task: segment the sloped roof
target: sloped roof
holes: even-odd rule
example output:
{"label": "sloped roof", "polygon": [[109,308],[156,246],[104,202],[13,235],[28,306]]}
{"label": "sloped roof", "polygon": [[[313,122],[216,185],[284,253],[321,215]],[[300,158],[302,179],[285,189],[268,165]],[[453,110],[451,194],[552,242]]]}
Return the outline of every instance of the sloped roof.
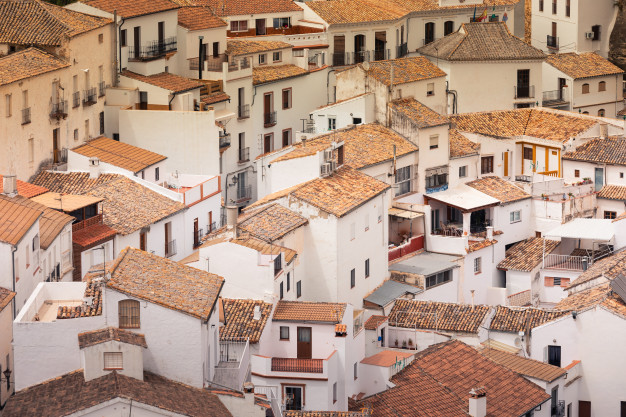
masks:
{"label": "sloped roof", "polygon": [[107,327],[107,328],[84,332],[78,334],[79,349],[82,349],[86,347],[93,346],[104,342],[115,341],[130,344],[147,348],[147,346],[144,335],[130,331],[113,327]]}
{"label": "sloped roof", "polygon": [[600,191],[597,195],[597,198],[609,199],[614,200],[626,200],[626,186],[618,185],[605,185]]}
{"label": "sloped roof", "polygon": [[222,27],[228,25],[225,21],[215,15],[210,8],[199,6],[189,6],[185,7],[181,7],[178,11],[178,25],[189,30],[201,30]]}
{"label": "sloped roof", "polygon": [[0,86],[5,85],[28,78],[35,77],[53,71],[69,67],[69,63],[51,54],[31,46],[30,48],[10,54],[4,57],[0,58]]}
{"label": "sloped roof", "polygon": [[[31,198],[45,193],[49,191],[47,188],[38,186],[21,180],[16,180],[17,186],[17,191],[20,196],[27,198]],[[0,184],[3,184],[3,177],[4,176],[0,175]]]}
{"label": "sloped roof", "polygon": [[87,0],[83,2],[88,5],[112,14],[116,10],[119,17],[128,18],[176,9],[180,6],[167,0],[135,0],[131,1],[119,0]]}
{"label": "sloped roof", "polygon": [[[416,57],[407,57],[390,60],[374,61],[369,63],[369,68],[367,75],[388,86],[391,86],[391,69],[393,66],[393,86],[398,85],[446,76],[447,74],[425,57],[420,56]],[[363,64],[358,64],[361,69]]]}
{"label": "sloped roof", "polygon": [[15,297],[16,293],[6,288],[2,287],[0,287],[0,313],[11,301]]}
{"label": "sloped roof", "polygon": [[[287,263],[290,263],[297,254],[295,250],[275,244],[268,243],[268,242],[249,235],[243,235],[230,241],[231,243],[243,246],[257,251],[265,255],[277,255],[284,252],[284,258]],[[208,244],[213,243],[213,241],[209,241]]]}
{"label": "sloped roof", "polygon": [[22,204],[18,201],[0,194],[0,242],[4,242],[13,245],[17,245],[26,234],[43,214],[43,209],[37,209],[25,204]]}
{"label": "sloped roof", "polygon": [[304,75],[308,73],[308,71],[293,64],[287,64],[283,65],[271,65],[260,67],[253,67],[253,85],[258,85],[295,77]]}
{"label": "sloped roof", "polygon": [[449,124],[449,119],[445,116],[438,113],[411,97],[394,100],[389,105],[393,111],[405,117],[419,128],[434,127]]}
{"label": "sloped roof", "polygon": [[448,61],[476,61],[515,60],[541,60],[545,58],[545,54],[540,50],[528,44],[510,33],[505,22],[480,22],[476,23],[463,23],[458,31],[448,35],[418,49],[420,54]]}
{"label": "sloped roof", "polygon": [[449,129],[449,136],[450,158],[458,158],[476,155],[478,155],[480,150],[480,144],[471,141],[456,129]]}
{"label": "sloped roof", "polygon": [[168,72],[164,72],[147,76],[127,70],[121,72],[122,76],[152,85],[169,91],[172,93],[180,93],[196,89],[200,89],[204,86],[201,82],[174,74]]}
{"label": "sloped roof", "polygon": [[106,284],[107,287],[134,297],[146,300],[170,309],[179,311],[200,319],[207,320],[210,316],[224,282],[223,278],[217,275],[181,264],[159,256],[133,248],[128,247],[122,250],[111,266],[109,279]]}
{"label": "sloped roof", "polygon": [[301,215],[287,208],[275,203],[252,211],[248,211],[239,217],[237,227],[243,231],[267,241],[274,241],[281,238],[290,232],[304,225],[308,224],[308,220]]}
{"label": "sloped roof", "polygon": [[[237,341],[248,338],[250,343],[258,343],[268,319],[272,311],[272,304],[261,301],[263,300],[239,299],[222,299],[226,324],[220,328],[220,340],[226,341],[230,340]],[[260,312],[260,319],[254,320],[254,311],[257,306]]]}
{"label": "sloped roof", "polygon": [[385,367],[388,367],[393,365],[404,359],[407,359],[415,355],[415,352],[407,351],[406,352],[391,350],[383,350],[373,355],[365,358],[359,362],[363,364]]}
{"label": "sloped roof", "polygon": [[604,163],[618,165],[626,165],[626,138],[622,137],[609,137],[605,138],[595,138],[585,142],[574,150],[563,154],[561,159],[597,163]]}
{"label": "sloped roof", "polygon": [[555,309],[559,309],[569,311],[576,311],[580,312],[596,306],[602,307],[626,319],[626,302],[612,291],[609,284],[602,284],[583,291],[572,294],[562,300],[556,304]]}
{"label": "sloped roof", "polygon": [[621,251],[610,256],[597,260],[585,271],[569,284],[568,290],[600,277],[604,277],[608,280],[613,280],[620,274],[626,274],[626,251]]}
{"label": "sloped roof", "polygon": [[272,321],[279,321],[313,322],[324,323],[331,323],[335,324],[341,322],[346,308],[346,303],[312,302],[288,301],[281,300],[276,305]]}
{"label": "sloped roof", "polygon": [[555,310],[550,310],[528,307],[497,306],[495,314],[490,325],[491,330],[516,333],[522,331],[526,332],[545,323],[567,314],[567,312]]}
{"label": "sloped roof", "polygon": [[70,172],[48,171],[40,171],[32,181],[33,184],[45,188],[51,192],[55,192],[63,194],[82,194],[99,185],[118,180],[122,176],[118,174],[102,174],[97,177],[92,179],[87,172]]}
{"label": "sloped roof", "polygon": [[233,39],[227,41],[226,55],[237,56],[272,51],[290,48],[293,48],[293,45],[282,41],[266,41],[253,39],[237,40]]}
{"label": "sloped roof", "polygon": [[501,270],[507,270],[529,272],[539,265],[543,261],[544,247],[545,240],[545,254],[550,254],[561,242],[540,238],[533,237],[521,242],[517,244],[508,251],[505,258],[498,264],[497,268]]}
{"label": "sloped roof", "polygon": [[364,328],[367,330],[376,330],[380,325],[388,320],[388,316],[376,315],[372,315],[364,324]]}
{"label": "sloped roof", "polygon": [[468,186],[473,188],[498,200],[502,203],[509,203],[525,199],[531,198],[531,195],[527,193],[522,189],[514,184],[499,177],[493,176],[488,176],[466,183]]}
{"label": "sloped roof", "polygon": [[0,43],[4,43],[24,45],[53,46],[60,46],[65,38],[70,38],[111,23],[110,19],[84,14],[39,0],[0,0]]}
{"label": "sloped roof", "polygon": [[397,327],[425,329],[441,331],[451,331],[469,333],[477,333],[479,328],[489,311],[489,306],[481,305],[472,306],[468,304],[464,304],[398,299],[389,315],[389,325]]}
{"label": "sloped roof", "polygon": [[547,63],[574,79],[578,79],[609,75],[622,74],[624,71],[604,58],[594,52],[580,53],[571,52],[569,53],[549,54],[546,59]]}
{"label": "sloped roof", "polygon": [[518,355],[495,349],[485,348],[479,350],[481,354],[499,364],[513,371],[525,376],[548,382],[554,381],[567,373],[566,369],[528,358],[525,358]]}
{"label": "sloped roof", "polygon": [[97,157],[103,162],[137,173],[150,166],[166,159],[168,157],[135,146],[102,136],[100,136],[84,144],[72,149],[72,151],[87,157]]}
{"label": "sloped roof", "polygon": [[243,15],[266,14],[278,13],[303,10],[292,0],[186,0],[190,3],[197,5],[202,5],[209,6],[217,16],[236,16]]}

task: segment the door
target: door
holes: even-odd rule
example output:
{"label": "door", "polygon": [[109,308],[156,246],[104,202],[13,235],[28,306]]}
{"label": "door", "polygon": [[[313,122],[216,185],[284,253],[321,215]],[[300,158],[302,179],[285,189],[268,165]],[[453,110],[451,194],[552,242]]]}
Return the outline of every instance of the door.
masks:
{"label": "door", "polygon": [[219,42],[213,42],[212,45],[212,53],[213,57],[218,57],[219,55]]}
{"label": "door", "polygon": [[285,406],[286,410],[302,410],[303,402],[302,387],[291,387],[287,386],[289,387],[285,387]]}
{"label": "door", "polygon": [[163,22],[158,22],[158,43],[159,53],[161,54],[165,52],[165,35],[164,26],[165,22],[161,21]]}
{"label": "door", "polygon": [[507,177],[509,176],[509,152],[504,152],[504,176]]}
{"label": "door", "polygon": [[428,44],[434,41],[435,23],[431,22],[429,22],[425,24],[425,35],[424,44]]}
{"label": "door", "polygon": [[432,211],[431,220],[431,232],[433,233],[439,228],[440,218],[439,213],[439,209],[437,209]]}
{"label": "door", "polygon": [[199,225],[198,218],[195,218],[194,220],[193,227],[193,231],[194,235],[193,240],[194,243],[193,246],[196,247],[199,245]]}
{"label": "door", "polygon": [[386,59],[386,31],[381,31],[379,32],[375,32],[375,53],[374,60],[382,60]]}
{"label": "door", "polygon": [[602,189],[603,185],[604,168],[595,168],[595,191],[599,191]]}
{"label": "door", "polygon": [[169,251],[170,233],[170,227],[168,227],[172,224],[170,223],[169,222],[164,225],[165,239],[165,245],[164,249],[165,256],[168,256],[169,255]]}
{"label": "door", "polygon": [[381,328],[381,347],[384,347],[385,345],[385,328]]}
{"label": "door", "polygon": [[531,71],[527,69],[517,70],[517,93],[516,98],[528,98],[530,93],[529,84],[529,73]]}
{"label": "door", "polygon": [[312,343],[311,339],[312,333],[312,327],[297,327],[297,358],[302,359],[312,359]]}
{"label": "door", "polygon": [[208,214],[208,225],[207,229],[208,233],[209,233],[213,231],[213,223],[212,216],[212,212],[211,210]]}
{"label": "door", "polygon": [[559,94],[558,99],[560,100],[564,100],[563,95],[563,90],[566,85],[566,81],[564,78],[560,78],[558,79],[559,87]]}
{"label": "door", "polygon": [[360,34],[354,36],[354,45],[355,63],[359,63],[364,62],[365,58],[365,35]]}
{"label": "door", "polygon": [[137,26],[138,27],[134,27],[133,31],[134,35],[133,44],[134,42],[134,58],[140,58],[141,54],[140,48],[141,42],[140,44],[141,32],[141,27]]}
{"label": "door", "polygon": [[60,157],[59,140],[60,142],[59,133],[60,131],[58,127],[53,130],[53,162],[55,163],[59,163],[60,161]]}
{"label": "door", "polygon": [[147,237],[145,232],[141,232],[140,235],[140,250],[145,251],[146,251],[146,239]]}
{"label": "door", "polygon": [[552,416],[557,415],[558,401],[558,387],[559,386],[555,387],[551,390],[551,412]]}
{"label": "door", "polygon": [[579,417],[591,417],[591,402],[587,401],[579,401]]}
{"label": "door", "polygon": [[620,404],[620,417],[626,417],[626,401],[621,401]]}
{"label": "door", "polygon": [[264,153],[267,153],[272,151],[272,135],[270,134],[268,134],[264,136],[264,144],[263,149]]}
{"label": "door", "polygon": [[257,36],[266,34],[266,20],[264,19],[256,19],[256,34]]}
{"label": "door", "polygon": [[333,62],[333,65],[338,66],[342,66],[346,64],[345,59],[345,38],[344,34],[339,36],[334,36]]}
{"label": "door", "polygon": [[265,125],[269,125],[273,123],[272,112],[273,107],[272,104],[272,95],[271,93],[269,94],[265,94],[264,97],[264,123]]}

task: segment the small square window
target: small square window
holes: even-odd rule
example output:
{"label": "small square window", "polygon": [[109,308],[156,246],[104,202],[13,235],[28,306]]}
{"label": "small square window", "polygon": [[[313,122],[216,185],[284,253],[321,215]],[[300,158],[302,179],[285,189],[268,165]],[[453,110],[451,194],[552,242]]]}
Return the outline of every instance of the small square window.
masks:
{"label": "small square window", "polygon": [[434,136],[430,136],[430,149],[437,149],[438,147],[438,135],[432,135]]}
{"label": "small square window", "polygon": [[273,52],[273,62],[277,62],[281,61],[281,52],[279,51],[277,52]]}
{"label": "small square window", "polygon": [[104,370],[123,370],[123,356],[122,352],[104,352]]}
{"label": "small square window", "polygon": [[300,298],[302,294],[301,287],[301,281],[297,281],[296,286],[296,297],[299,298]]}
{"label": "small square window", "polygon": [[459,178],[463,178],[467,177],[467,166],[463,166],[459,167]]}
{"label": "small square window", "polygon": [[78,129],[74,129],[74,141],[78,141],[79,137],[79,133]]}
{"label": "small square window", "polygon": [[580,170],[576,169],[574,172],[574,176],[577,178],[581,177],[580,176]]}
{"label": "small square window", "polygon": [[477,274],[481,273],[482,269],[482,262],[481,257],[478,257],[474,259],[474,273]]}
{"label": "small square window", "polygon": [[266,63],[266,54],[260,54],[259,57],[259,64],[261,65]]}
{"label": "small square window", "polygon": [[604,211],[604,219],[615,219],[617,216],[617,212],[613,211]]}
{"label": "small square window", "polygon": [[522,221],[521,220],[521,210],[518,210],[510,212],[510,223],[514,223]]}
{"label": "small square window", "polygon": [[434,96],[435,94],[434,83],[428,83],[427,86],[427,96]]}
{"label": "small square window", "polygon": [[624,173],[622,172],[620,172],[620,178],[624,178]]}
{"label": "small square window", "polygon": [[287,326],[280,326],[280,340],[289,340],[289,327]]}

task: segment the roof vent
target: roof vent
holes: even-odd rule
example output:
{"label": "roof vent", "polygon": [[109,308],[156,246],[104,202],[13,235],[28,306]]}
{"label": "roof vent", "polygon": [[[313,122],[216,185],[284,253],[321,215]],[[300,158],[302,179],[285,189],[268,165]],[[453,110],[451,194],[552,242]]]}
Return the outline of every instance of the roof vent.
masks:
{"label": "roof vent", "polygon": [[256,305],[255,307],[254,305],[254,309],[253,318],[254,320],[258,321],[261,319],[261,315],[260,306]]}
{"label": "roof vent", "polygon": [[3,194],[4,194],[10,197],[13,197],[17,195],[17,183],[16,176],[14,175],[7,175],[3,177]]}
{"label": "roof vent", "polygon": [[486,396],[487,392],[485,388],[481,387],[482,388],[474,388],[470,390],[469,395],[469,414],[473,417],[485,417],[487,413],[487,407]]}

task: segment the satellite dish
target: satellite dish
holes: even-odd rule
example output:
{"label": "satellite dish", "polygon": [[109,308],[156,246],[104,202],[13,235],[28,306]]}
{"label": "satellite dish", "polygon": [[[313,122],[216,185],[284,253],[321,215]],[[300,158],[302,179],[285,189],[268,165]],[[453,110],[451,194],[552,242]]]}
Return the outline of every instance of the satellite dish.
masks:
{"label": "satellite dish", "polygon": [[370,66],[369,62],[366,61],[361,64],[364,71],[368,71],[370,70]]}

